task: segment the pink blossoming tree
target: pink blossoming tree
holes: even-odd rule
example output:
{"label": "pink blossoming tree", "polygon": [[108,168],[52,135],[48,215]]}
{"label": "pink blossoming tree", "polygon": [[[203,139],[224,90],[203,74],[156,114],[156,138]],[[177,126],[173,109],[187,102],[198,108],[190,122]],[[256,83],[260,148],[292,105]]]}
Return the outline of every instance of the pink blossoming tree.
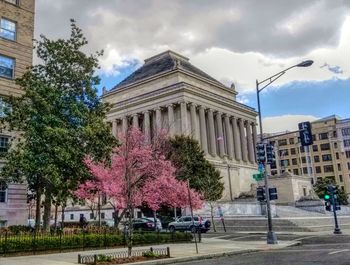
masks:
{"label": "pink blossoming tree", "polygon": [[[90,159],[86,159],[86,164],[94,178],[81,185],[75,193],[77,197],[91,201],[96,200],[99,193],[102,192],[106,194],[115,208],[115,225],[128,211],[128,235],[127,239],[129,255],[131,255],[133,231],[132,221],[134,209],[143,205],[146,205],[154,211],[165,205],[172,207],[185,207],[189,205],[189,196],[186,182],[180,181],[175,178],[175,169],[171,162],[166,159],[160,147],[161,139],[154,140],[152,145],[141,131],[135,128],[130,128],[125,135],[119,135],[119,140],[121,145],[115,148],[108,166],[104,163],[95,163]],[[192,208],[198,208],[203,204],[199,194],[193,190],[190,190]],[[121,211],[119,218],[117,216],[119,211]],[[160,133],[157,135],[164,135]]]}

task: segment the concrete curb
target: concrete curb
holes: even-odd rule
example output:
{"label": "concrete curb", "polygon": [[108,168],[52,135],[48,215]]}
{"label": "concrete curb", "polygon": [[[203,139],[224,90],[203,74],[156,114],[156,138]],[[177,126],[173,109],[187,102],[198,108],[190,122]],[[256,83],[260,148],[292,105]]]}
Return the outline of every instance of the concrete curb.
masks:
{"label": "concrete curb", "polygon": [[[184,262],[188,262],[196,260],[201,260],[217,258],[221,257],[238,255],[243,254],[256,252],[265,251],[268,249],[247,249],[245,250],[239,250],[223,252],[218,253],[206,254],[196,256],[192,256],[175,258],[162,259],[158,260],[146,261],[141,262],[127,263],[129,265],[159,265],[172,264]],[[296,246],[301,244],[301,242],[299,241],[290,241],[292,242],[283,247],[279,248],[272,248],[267,250],[270,250],[281,249],[287,247]]]}

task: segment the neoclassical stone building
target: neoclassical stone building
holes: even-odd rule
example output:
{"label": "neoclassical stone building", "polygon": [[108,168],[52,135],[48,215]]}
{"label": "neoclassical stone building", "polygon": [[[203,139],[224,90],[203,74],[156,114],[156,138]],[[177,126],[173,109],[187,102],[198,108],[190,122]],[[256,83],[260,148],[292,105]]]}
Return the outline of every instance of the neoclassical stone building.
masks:
{"label": "neoclassical stone building", "polygon": [[191,135],[198,140],[208,160],[214,164],[221,172],[226,186],[222,200],[227,201],[234,200],[241,192],[250,190],[250,185],[253,181],[252,176],[257,167],[255,160],[255,146],[257,137],[256,124],[257,111],[236,101],[236,92],[233,85],[230,89],[191,64],[188,58],[171,51],[167,51],[150,58],[146,59],[144,65],[109,91],[104,91],[103,100],[112,104],[112,108],[107,117],[107,121],[112,124],[112,131],[114,135],[126,130],[128,126],[136,126],[141,128],[145,133],[151,137],[161,128],[167,129],[170,135],[181,134]]}

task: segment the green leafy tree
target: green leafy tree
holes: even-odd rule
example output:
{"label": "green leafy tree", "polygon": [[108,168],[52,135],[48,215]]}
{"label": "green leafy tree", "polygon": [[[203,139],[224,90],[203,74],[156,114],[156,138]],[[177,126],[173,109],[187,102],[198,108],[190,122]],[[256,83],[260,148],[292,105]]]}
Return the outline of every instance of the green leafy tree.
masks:
{"label": "green leafy tree", "polygon": [[211,215],[213,226],[214,224],[213,219],[214,215],[213,210],[215,202],[221,198],[223,193],[224,187],[220,173],[215,167],[206,160],[204,153],[199,144],[196,140],[188,136],[180,135],[170,139],[169,142],[168,154],[169,158],[177,169],[176,176],[179,180],[189,180],[190,187],[201,193],[203,197],[203,199],[207,201],[211,209]]}
{"label": "green leafy tree", "polygon": [[7,100],[12,109],[2,121],[3,125],[9,129],[21,132],[19,136],[14,140],[7,157],[8,162],[4,167],[1,174],[9,181],[26,181],[30,190],[35,192],[37,202],[36,209],[36,228],[40,226],[40,203],[44,194],[44,228],[48,229],[52,199],[56,198],[63,206],[70,193],[66,191],[74,190],[81,182],[90,177],[83,161],[87,155],[97,160],[107,159],[116,141],[110,132],[109,126],[103,121],[110,106],[102,102],[98,96],[96,88],[100,81],[96,73],[98,66],[98,57],[102,55],[102,51],[88,56],[82,51],[88,43],[81,30],[76,26],[75,21],[71,19],[71,33],[68,39],[51,40],[42,35],[40,40],[35,41],[36,54],[40,63],[32,67],[20,78],[15,81],[23,90],[23,95],[19,97],[11,97]]}
{"label": "green leafy tree", "polygon": [[343,205],[347,205],[348,203],[347,198],[347,194],[343,190],[339,188],[339,186],[335,184],[334,180],[329,178],[322,178],[324,179],[319,179],[314,186],[314,189],[316,193],[319,197],[320,199],[324,199],[324,195],[326,194],[327,186],[328,185],[334,185],[338,187],[339,194],[338,195],[338,201]]}

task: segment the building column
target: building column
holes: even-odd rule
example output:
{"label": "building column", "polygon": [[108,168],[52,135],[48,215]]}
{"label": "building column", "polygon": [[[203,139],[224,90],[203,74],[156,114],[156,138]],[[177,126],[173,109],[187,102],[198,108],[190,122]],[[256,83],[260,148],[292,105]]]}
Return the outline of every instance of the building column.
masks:
{"label": "building column", "polygon": [[112,135],[115,137],[117,137],[117,121],[115,118],[112,122]]}
{"label": "building column", "polygon": [[216,115],[216,120],[218,128],[218,135],[217,139],[219,148],[219,154],[222,158],[225,155],[224,142],[223,128],[222,123],[222,114],[221,112],[217,112]]}
{"label": "building column", "polygon": [[196,105],[193,103],[192,102],[190,106],[191,122],[191,131],[192,137],[198,141],[199,141],[199,137],[197,128],[196,123]]}
{"label": "building column", "polygon": [[216,146],[215,132],[214,123],[213,111],[212,109],[208,109],[208,113],[209,131],[210,149],[211,154],[214,156],[216,156],[217,155]]}
{"label": "building column", "polygon": [[149,111],[145,111],[143,112],[144,116],[144,131],[145,137],[147,142],[150,143],[151,134],[150,121],[150,115]]}
{"label": "building column", "polygon": [[253,143],[252,134],[251,125],[249,121],[246,121],[247,140],[247,144],[248,156],[250,162],[253,163],[254,163],[255,159],[254,158],[254,154]]}
{"label": "building column", "polygon": [[181,130],[182,134],[186,135],[188,133],[187,128],[187,103],[185,102],[181,102],[180,104],[181,120]]}
{"label": "building column", "polygon": [[241,161],[242,159],[241,144],[240,140],[240,136],[237,123],[237,118],[235,117],[232,118],[233,132],[234,146],[235,156],[236,160]]}
{"label": "building column", "polygon": [[252,123],[253,133],[253,142],[254,154],[256,158],[256,154],[257,138],[257,127],[256,129],[257,124],[254,122]]}
{"label": "building column", "polygon": [[175,133],[175,126],[174,113],[174,109],[173,104],[169,104],[168,106],[167,104],[168,116],[168,120],[169,134],[172,138],[173,137]]}
{"label": "building column", "polygon": [[162,126],[161,121],[161,108],[159,107],[158,106],[155,110],[156,128],[157,132],[155,133],[157,133],[161,130]]}
{"label": "building column", "polygon": [[127,116],[124,116],[122,119],[122,133],[125,135],[127,133],[128,127],[128,120]]}
{"label": "building column", "polygon": [[138,114],[133,114],[132,119],[132,124],[134,128],[139,128],[139,125]]}
{"label": "building column", "polygon": [[227,153],[229,158],[232,159],[233,157],[233,142],[232,127],[230,125],[230,119],[228,115],[226,113],[224,118],[225,122],[226,135],[227,149]]}
{"label": "building column", "polygon": [[247,144],[245,132],[244,127],[244,123],[242,119],[238,119],[239,125],[240,136],[241,144],[242,157],[243,161],[247,162],[248,160],[247,148]]}
{"label": "building column", "polygon": [[200,131],[201,145],[202,149],[206,155],[207,153],[208,155],[208,151],[207,134],[207,130],[205,116],[205,110],[203,106],[200,106],[199,108],[200,126]]}

